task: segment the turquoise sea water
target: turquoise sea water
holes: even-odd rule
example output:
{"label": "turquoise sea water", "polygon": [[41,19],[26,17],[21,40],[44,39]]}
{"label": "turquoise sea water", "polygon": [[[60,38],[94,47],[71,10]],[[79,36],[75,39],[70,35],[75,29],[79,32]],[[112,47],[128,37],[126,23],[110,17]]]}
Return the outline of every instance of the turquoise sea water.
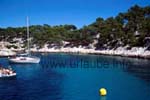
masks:
{"label": "turquoise sea water", "polygon": [[[40,64],[10,64],[17,73],[17,77],[10,79],[0,79],[0,100],[150,100],[150,60],[137,59],[117,57],[107,56],[85,55],[58,54],[35,54],[41,58]],[[104,97],[99,96],[99,90],[102,86],[107,89],[108,94]],[[7,58],[0,58],[0,63],[5,66],[9,65]]]}

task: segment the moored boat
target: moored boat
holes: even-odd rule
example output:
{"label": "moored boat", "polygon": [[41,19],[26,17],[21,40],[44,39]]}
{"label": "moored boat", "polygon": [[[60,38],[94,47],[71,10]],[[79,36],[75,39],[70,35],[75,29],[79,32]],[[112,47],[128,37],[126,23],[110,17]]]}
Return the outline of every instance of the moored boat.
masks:
{"label": "moored boat", "polygon": [[27,52],[24,56],[24,54],[19,56],[9,58],[9,61],[12,63],[20,63],[24,64],[29,63],[39,63],[40,62],[40,58],[33,56],[31,56],[30,51],[30,45],[29,41],[30,43],[29,34],[29,27],[28,16],[27,19]]}
{"label": "moored boat", "polygon": [[21,64],[26,63],[39,63],[40,62],[40,58],[36,57],[31,56],[33,57],[27,56],[25,57],[21,56],[19,57],[11,57],[13,58],[9,59],[10,63],[23,63]]}
{"label": "moored boat", "polygon": [[10,68],[4,68],[0,66],[0,78],[4,78],[15,77],[17,75],[15,71],[14,71]]}

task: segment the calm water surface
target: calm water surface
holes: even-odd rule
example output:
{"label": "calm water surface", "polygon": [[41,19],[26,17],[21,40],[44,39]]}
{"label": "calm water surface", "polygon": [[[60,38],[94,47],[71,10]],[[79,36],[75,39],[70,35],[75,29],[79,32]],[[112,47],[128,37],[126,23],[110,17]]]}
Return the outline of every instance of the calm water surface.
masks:
{"label": "calm water surface", "polygon": [[[135,59],[127,58],[116,57],[106,56],[84,55],[57,54],[37,54],[41,59],[40,64],[10,64],[17,73],[17,77],[9,79],[0,79],[0,100],[150,100],[150,60]],[[105,87],[109,94],[105,97],[99,97],[99,90],[101,87]],[[7,58],[0,58],[0,63],[6,66],[10,65]]]}

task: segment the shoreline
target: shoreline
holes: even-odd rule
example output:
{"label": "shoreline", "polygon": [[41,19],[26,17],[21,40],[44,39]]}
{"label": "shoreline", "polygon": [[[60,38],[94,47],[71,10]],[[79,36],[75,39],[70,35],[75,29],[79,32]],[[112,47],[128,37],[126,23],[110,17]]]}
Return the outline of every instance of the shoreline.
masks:
{"label": "shoreline", "polygon": [[48,49],[49,48],[35,49],[31,49],[32,52],[47,53],[68,53],[83,54],[87,54],[102,55],[117,56],[123,57],[138,58],[146,59],[150,59],[150,51],[145,48],[139,47],[141,48],[137,47],[134,47],[130,50],[126,50],[123,48],[118,48],[115,50],[97,50],[91,49],[77,48],[73,47],[75,48],[64,48],[56,49],[52,48]]}
{"label": "shoreline", "polygon": [[[126,57],[135,58],[150,59],[150,51],[148,50],[145,49],[147,48],[139,47],[134,47],[130,49],[132,50],[128,50],[124,48],[126,47],[120,47],[114,50],[115,49],[108,50],[110,49],[104,50],[100,50],[90,49],[73,47],[74,48],[69,47],[65,48],[62,47],[57,49],[53,48],[40,48],[42,49],[31,48],[31,52],[36,53],[62,53],[77,54],[87,54],[102,55],[115,56]],[[24,51],[21,49],[3,49],[2,51],[1,49],[0,57],[7,57],[16,55],[18,53]]]}

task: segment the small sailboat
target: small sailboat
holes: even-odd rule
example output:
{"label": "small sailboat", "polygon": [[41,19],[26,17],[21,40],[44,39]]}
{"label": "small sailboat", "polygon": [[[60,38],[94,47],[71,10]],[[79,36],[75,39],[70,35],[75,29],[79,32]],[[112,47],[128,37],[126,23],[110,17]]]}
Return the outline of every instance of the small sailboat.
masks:
{"label": "small sailboat", "polygon": [[30,45],[29,41],[30,43],[29,34],[29,20],[27,16],[27,52],[28,53],[24,54],[14,57],[9,58],[9,61],[12,63],[23,63],[21,64],[26,63],[39,63],[40,62],[40,58],[33,56],[31,56],[30,51]]}
{"label": "small sailboat", "polygon": [[15,77],[17,75],[15,71],[13,71],[11,67],[9,68],[5,68],[0,65],[0,78],[4,78]]}
{"label": "small sailboat", "polygon": [[11,58],[8,60],[12,63],[23,63],[21,64],[26,63],[39,63],[40,62],[40,58],[32,56],[16,56],[18,57]]}

